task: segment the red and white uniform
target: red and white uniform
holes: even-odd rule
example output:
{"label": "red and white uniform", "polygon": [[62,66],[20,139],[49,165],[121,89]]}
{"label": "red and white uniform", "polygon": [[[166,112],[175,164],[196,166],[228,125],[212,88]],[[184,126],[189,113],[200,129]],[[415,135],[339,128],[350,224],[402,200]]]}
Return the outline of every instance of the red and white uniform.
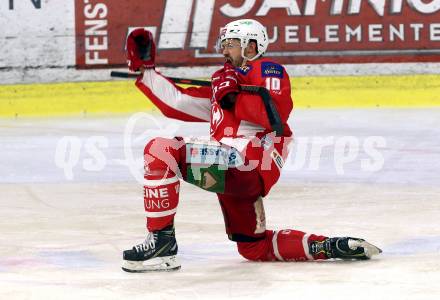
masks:
{"label": "red and white uniform", "polygon": [[[226,231],[230,239],[237,242],[239,253],[247,259],[256,260],[300,260],[313,259],[308,252],[308,243],[312,240],[323,240],[324,236],[307,235],[303,232],[292,230],[273,231],[266,229],[265,216],[262,197],[267,195],[279,177],[283,162],[288,154],[288,146],[292,138],[292,132],[287,123],[288,118],[293,108],[289,76],[282,66],[268,59],[260,58],[236,70],[240,85],[254,85],[267,87],[283,123],[283,137],[274,137],[261,96],[241,91],[237,96],[235,104],[231,109],[222,109],[213,98],[211,87],[198,87],[182,88],[153,69],[147,69],[142,76],[136,81],[136,85],[161,111],[167,117],[189,122],[210,122],[210,139],[206,139],[206,145],[214,141],[221,147],[226,145],[239,151],[247,163],[252,161],[257,162],[257,167],[249,171],[244,171],[237,168],[228,168],[226,172],[214,180],[216,174],[207,172],[208,176],[200,181],[202,186],[212,187],[211,182],[224,181],[221,192],[211,188],[217,194],[225,221]],[[181,174],[183,179],[187,181],[192,176],[191,163],[188,153],[198,152],[202,148],[187,148],[191,144],[185,138],[165,139],[158,138],[148,144],[144,152],[147,172],[145,176],[148,182],[144,198],[147,217],[147,227],[149,231],[159,230],[172,223],[177,209],[179,186],[179,180],[176,174]],[[154,155],[162,150],[163,155]]]}
{"label": "red and white uniform", "polygon": [[[234,107],[230,110],[222,109],[212,98],[212,91],[210,87],[196,87],[184,88],[180,87],[153,69],[147,69],[142,77],[137,80],[136,85],[161,111],[165,116],[183,121],[200,122],[210,122],[210,134],[211,138],[223,144],[236,148],[249,160],[261,160],[264,150],[254,138],[260,139],[272,131],[263,101],[259,95],[246,92],[239,93]],[[283,67],[268,59],[259,59],[250,62],[244,67],[236,68],[240,84],[262,86],[267,88],[280,115],[284,129],[282,138],[271,137],[269,142],[273,142],[273,147],[268,151],[277,153],[267,153],[267,157],[278,158],[278,164],[269,167],[257,166],[264,181],[264,189],[263,196],[267,194],[272,186],[278,179],[283,161],[288,156],[288,146],[291,140],[292,132],[287,122],[293,106],[289,76]]]}

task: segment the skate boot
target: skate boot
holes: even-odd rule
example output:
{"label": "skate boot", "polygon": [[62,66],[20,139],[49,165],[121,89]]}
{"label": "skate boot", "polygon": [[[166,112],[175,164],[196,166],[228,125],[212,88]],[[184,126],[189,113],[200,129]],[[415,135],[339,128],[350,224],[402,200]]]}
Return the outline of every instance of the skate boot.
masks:
{"label": "skate boot", "polygon": [[309,250],[311,255],[315,257],[319,254],[323,253],[327,258],[332,258],[363,260],[369,259],[373,256],[382,253],[382,250],[375,246],[369,243],[362,239],[349,237],[336,237],[332,238],[328,238],[321,242],[317,241],[312,242],[309,246]]}
{"label": "skate boot", "polygon": [[176,256],[178,249],[173,226],[169,226],[163,229],[149,233],[144,243],[134,246],[132,249],[123,251],[123,263],[122,270],[129,272],[165,271],[176,270],[181,267],[180,263],[177,261]]}

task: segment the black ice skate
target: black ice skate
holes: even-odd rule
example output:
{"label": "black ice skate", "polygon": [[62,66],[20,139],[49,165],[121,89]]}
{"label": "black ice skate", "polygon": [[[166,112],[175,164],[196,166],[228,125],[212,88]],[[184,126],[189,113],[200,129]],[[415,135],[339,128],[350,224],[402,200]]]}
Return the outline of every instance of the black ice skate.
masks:
{"label": "black ice skate", "polygon": [[144,243],[134,246],[132,249],[123,251],[123,263],[122,270],[129,272],[165,271],[176,270],[181,267],[180,263],[177,261],[176,256],[178,249],[173,225],[160,230],[149,233]]}
{"label": "black ice skate", "polygon": [[328,238],[321,242],[316,241],[311,243],[309,247],[310,254],[313,256],[324,253],[327,258],[354,259],[359,260],[363,260],[370,259],[372,256],[380,254],[382,250],[375,246],[369,243],[362,239],[349,237],[335,237],[333,238]]}

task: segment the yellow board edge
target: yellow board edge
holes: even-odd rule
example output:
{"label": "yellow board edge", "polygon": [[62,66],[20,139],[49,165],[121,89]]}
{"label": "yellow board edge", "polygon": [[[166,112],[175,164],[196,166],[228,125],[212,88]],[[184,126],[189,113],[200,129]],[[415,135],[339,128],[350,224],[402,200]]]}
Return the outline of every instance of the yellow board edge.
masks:
{"label": "yellow board edge", "polygon": [[[133,80],[120,81],[60,83],[36,84],[0,85],[0,117],[49,116],[79,116],[101,114],[123,114],[141,111],[157,111],[153,104],[135,87]],[[402,108],[440,107],[440,75],[407,75],[405,76],[342,76],[320,77],[301,77],[291,78],[292,94],[296,108],[371,108],[375,107]]]}

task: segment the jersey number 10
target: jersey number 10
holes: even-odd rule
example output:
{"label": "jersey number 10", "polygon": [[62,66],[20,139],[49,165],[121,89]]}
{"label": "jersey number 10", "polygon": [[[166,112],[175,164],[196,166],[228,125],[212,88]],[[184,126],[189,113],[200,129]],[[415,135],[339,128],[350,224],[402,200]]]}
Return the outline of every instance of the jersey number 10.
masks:
{"label": "jersey number 10", "polygon": [[280,79],[275,77],[270,77],[266,78],[266,88],[271,91],[279,91],[280,89]]}

